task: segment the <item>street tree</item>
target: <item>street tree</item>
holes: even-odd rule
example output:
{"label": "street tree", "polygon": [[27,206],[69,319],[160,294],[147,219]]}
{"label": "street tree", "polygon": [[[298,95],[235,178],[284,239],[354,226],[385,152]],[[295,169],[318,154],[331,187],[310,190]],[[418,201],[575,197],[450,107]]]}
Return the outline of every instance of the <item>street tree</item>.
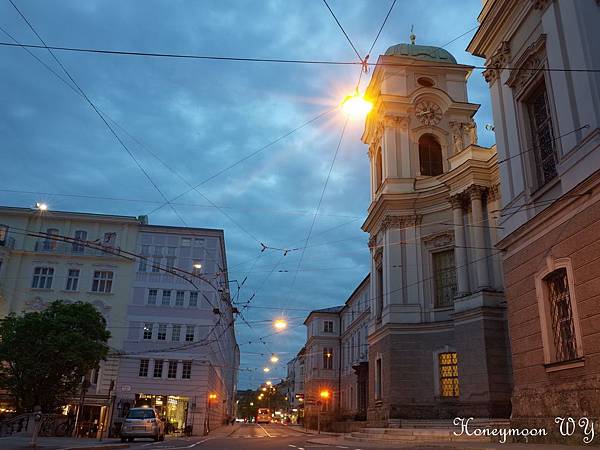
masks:
{"label": "street tree", "polygon": [[53,302],[44,310],[37,312],[28,312],[20,315],[10,314],[0,322],[0,387],[8,391],[15,399],[17,412],[31,411],[35,405],[40,405],[45,413],[55,411],[71,397],[78,394],[82,379],[90,370],[98,367],[100,361],[106,358],[109,349],[107,343],[110,336],[104,317],[90,304],[81,302],[69,303],[58,300]]}

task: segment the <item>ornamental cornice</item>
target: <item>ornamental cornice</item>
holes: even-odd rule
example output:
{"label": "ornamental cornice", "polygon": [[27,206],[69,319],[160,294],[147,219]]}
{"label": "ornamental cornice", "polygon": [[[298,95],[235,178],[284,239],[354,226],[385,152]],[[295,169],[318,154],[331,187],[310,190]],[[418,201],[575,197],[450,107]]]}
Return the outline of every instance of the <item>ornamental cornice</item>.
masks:
{"label": "ornamental cornice", "polygon": [[417,215],[387,215],[382,219],[379,227],[379,231],[384,231],[388,229],[399,228],[414,227],[420,225],[422,220],[422,215],[415,214]]}
{"label": "ornamental cornice", "polygon": [[377,234],[374,234],[369,238],[368,242],[368,246],[371,250],[372,249],[377,246]]}
{"label": "ornamental cornice", "polygon": [[406,116],[385,115],[382,120],[384,127],[399,128],[405,130],[409,128],[410,118]]}
{"label": "ornamental cornice", "polygon": [[380,246],[375,248],[373,254],[373,259],[375,263],[375,266],[379,266],[382,264],[383,256],[383,247]]}
{"label": "ornamental cornice", "polygon": [[423,237],[422,240],[425,245],[430,248],[434,248],[445,247],[454,244],[454,232],[450,230],[444,230],[444,231],[433,233]]}
{"label": "ornamental cornice", "polygon": [[494,53],[488,60],[486,64],[487,69],[483,73],[484,78],[489,84],[493,84],[498,78],[499,80],[500,71],[503,67],[507,67],[510,62],[511,57],[510,52],[510,45],[508,41],[502,41],[499,47]]}
{"label": "ornamental cornice", "polygon": [[545,50],[546,34],[541,34],[538,39],[527,48],[515,63],[515,69],[512,70],[506,84],[517,91],[518,94],[528,83],[542,68],[545,62],[546,58]]}

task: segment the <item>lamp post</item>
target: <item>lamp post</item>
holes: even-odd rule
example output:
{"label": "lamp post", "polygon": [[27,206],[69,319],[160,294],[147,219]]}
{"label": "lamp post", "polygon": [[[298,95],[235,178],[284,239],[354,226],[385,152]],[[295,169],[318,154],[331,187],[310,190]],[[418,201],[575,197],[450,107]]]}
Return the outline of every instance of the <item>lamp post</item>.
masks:
{"label": "lamp post", "polygon": [[327,402],[330,396],[330,392],[327,390],[322,390],[320,393],[320,398],[322,399],[317,402],[318,408],[318,434],[322,433],[321,432],[321,423],[320,418],[321,414],[321,410],[323,402]]}
{"label": "lamp post", "polygon": [[217,396],[215,393],[210,393],[208,396],[208,401],[206,425],[205,435],[209,434],[210,430],[210,421],[211,407],[212,401],[216,400]]}

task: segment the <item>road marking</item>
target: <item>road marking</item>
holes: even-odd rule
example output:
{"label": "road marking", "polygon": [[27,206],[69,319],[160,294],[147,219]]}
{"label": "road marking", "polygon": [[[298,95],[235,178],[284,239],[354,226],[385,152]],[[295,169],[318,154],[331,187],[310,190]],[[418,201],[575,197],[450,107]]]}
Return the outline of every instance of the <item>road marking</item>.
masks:
{"label": "road marking", "polygon": [[340,448],[346,449],[350,447],[344,446],[339,445],[335,447]]}
{"label": "road marking", "polygon": [[289,447],[293,447],[296,448],[296,446],[292,444],[288,444]]}
{"label": "road marking", "polygon": [[268,437],[273,437],[262,425],[257,423],[257,424],[264,432]]}

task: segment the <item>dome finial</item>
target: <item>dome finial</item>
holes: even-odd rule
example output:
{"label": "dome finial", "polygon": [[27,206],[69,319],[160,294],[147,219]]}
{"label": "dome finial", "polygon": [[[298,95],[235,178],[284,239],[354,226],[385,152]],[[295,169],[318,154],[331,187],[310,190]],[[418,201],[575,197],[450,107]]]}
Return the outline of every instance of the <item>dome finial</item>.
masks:
{"label": "dome finial", "polygon": [[412,45],[414,45],[416,40],[416,36],[413,31],[414,29],[414,25],[411,25],[411,33],[409,37]]}

